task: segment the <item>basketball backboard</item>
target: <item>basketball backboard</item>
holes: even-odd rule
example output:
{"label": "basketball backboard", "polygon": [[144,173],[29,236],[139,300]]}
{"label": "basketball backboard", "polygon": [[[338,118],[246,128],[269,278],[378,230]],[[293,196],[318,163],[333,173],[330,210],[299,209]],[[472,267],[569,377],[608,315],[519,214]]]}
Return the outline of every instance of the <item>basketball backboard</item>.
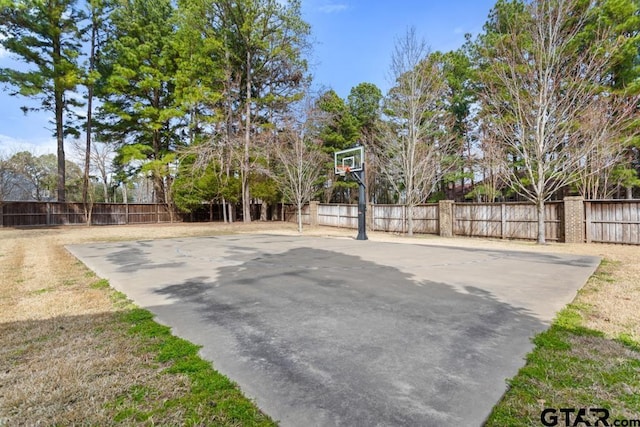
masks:
{"label": "basketball backboard", "polygon": [[353,172],[362,171],[364,167],[364,146],[359,146],[339,151],[334,153],[335,169],[335,174],[343,175],[347,172]]}

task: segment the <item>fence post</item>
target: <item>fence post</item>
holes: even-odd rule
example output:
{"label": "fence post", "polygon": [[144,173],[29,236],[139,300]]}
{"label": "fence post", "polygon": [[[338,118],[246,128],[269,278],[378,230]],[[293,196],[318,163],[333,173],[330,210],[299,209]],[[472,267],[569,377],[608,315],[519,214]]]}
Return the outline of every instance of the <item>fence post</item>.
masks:
{"label": "fence post", "polygon": [[401,216],[402,222],[402,226],[401,230],[403,235],[406,231],[406,224],[407,218],[406,205],[403,204],[402,207],[402,218]]}
{"label": "fence post", "polygon": [[310,226],[314,227],[318,226],[319,222],[319,202],[317,201],[310,201],[309,204]]}
{"label": "fence post", "polygon": [[582,196],[564,197],[564,219],[565,243],[583,243],[585,240],[585,229],[584,206],[584,200]]}
{"label": "fence post", "polygon": [[506,206],[503,202],[501,205],[501,239],[505,239],[506,237]]}
{"label": "fence post", "polygon": [[160,223],[160,204],[156,203],[156,211],[157,219],[157,223]]}
{"label": "fence post", "polygon": [[453,237],[453,224],[454,218],[453,211],[454,201],[450,200],[441,200],[438,202],[439,216],[439,235],[443,237]]}
{"label": "fence post", "polygon": [[51,225],[51,206],[50,202],[46,202],[46,224],[47,226]]}

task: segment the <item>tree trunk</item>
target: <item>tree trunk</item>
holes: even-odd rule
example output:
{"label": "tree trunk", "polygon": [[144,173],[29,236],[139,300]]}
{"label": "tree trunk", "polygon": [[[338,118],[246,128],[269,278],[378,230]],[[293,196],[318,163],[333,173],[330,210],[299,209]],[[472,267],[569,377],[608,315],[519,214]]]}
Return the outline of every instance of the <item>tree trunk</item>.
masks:
{"label": "tree trunk", "polygon": [[[86,130],[86,143],[82,195],[82,200],[85,207],[85,211],[87,210],[89,179],[89,175],[91,152],[92,117],[92,106],[94,87],[93,83],[90,79],[87,87],[88,91],[87,96],[87,107]],[[94,71],[95,65],[95,49],[97,34],[97,25],[95,17],[95,9],[93,9],[90,46],[89,69],[89,74],[91,79],[91,72]]]}
{"label": "tree trunk", "polygon": [[[66,175],[65,166],[64,137],[64,128],[63,124],[64,112],[64,96],[59,76],[54,75],[54,101],[57,148],[57,202],[65,202],[65,179]],[[53,63],[56,68],[61,64],[61,42],[59,34],[54,37],[52,45],[53,49]]]}
{"label": "tree trunk", "polygon": [[61,91],[56,91],[55,99],[56,121],[57,154],[57,202],[65,202],[66,197],[65,194],[65,176],[66,178],[65,163],[64,141],[63,132],[63,103]]}
{"label": "tree trunk", "polygon": [[413,236],[413,209],[412,205],[408,205],[407,208],[407,227],[408,229],[407,234],[409,237]]}
{"label": "tree trunk", "polygon": [[297,205],[298,226],[298,232],[301,233],[302,233],[303,228],[302,217],[302,203],[298,202]]}
{"label": "tree trunk", "polygon": [[627,188],[626,186],[626,199],[633,199],[633,188],[632,186],[628,186]]}
{"label": "tree trunk", "polygon": [[249,176],[249,148],[250,144],[251,108],[251,55],[247,50],[246,77],[246,86],[245,127],[245,135],[244,154],[242,170],[243,170],[242,179],[242,191],[243,213],[243,222],[247,223],[251,222],[250,211],[250,195],[248,178]]}
{"label": "tree trunk", "polygon": [[225,198],[222,198],[222,206],[223,222],[226,224],[228,222],[227,213],[227,206]]}
{"label": "tree trunk", "polygon": [[82,195],[82,200],[86,210],[88,200],[89,174],[90,165],[92,121],[92,111],[93,89],[93,85],[89,85],[88,90],[87,108],[86,129],[86,142],[84,168],[83,180]]}
{"label": "tree trunk", "polygon": [[261,208],[260,221],[267,221],[268,219],[268,204],[264,201],[262,201]]}
{"label": "tree trunk", "polygon": [[544,200],[541,196],[536,200],[537,220],[538,224],[537,241],[538,244],[546,244],[545,227],[545,207]]}

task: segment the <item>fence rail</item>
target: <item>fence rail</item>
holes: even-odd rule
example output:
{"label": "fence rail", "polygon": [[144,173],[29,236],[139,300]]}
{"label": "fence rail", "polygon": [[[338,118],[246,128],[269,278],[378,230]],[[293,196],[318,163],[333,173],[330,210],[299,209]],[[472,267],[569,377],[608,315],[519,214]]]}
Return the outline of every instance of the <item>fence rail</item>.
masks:
{"label": "fence rail", "polygon": [[[0,226],[6,227],[33,226],[80,225],[86,225],[87,219],[83,203],[43,202],[5,202],[0,205]],[[166,205],[158,204],[115,204],[97,203],[92,205],[90,215],[91,225],[113,225],[158,223],[175,221]]]}

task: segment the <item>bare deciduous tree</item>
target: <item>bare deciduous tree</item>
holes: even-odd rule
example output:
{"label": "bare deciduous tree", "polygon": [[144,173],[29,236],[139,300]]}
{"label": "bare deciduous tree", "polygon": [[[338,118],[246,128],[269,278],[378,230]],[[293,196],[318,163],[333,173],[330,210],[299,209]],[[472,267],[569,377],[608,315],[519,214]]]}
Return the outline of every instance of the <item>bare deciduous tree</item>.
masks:
{"label": "bare deciduous tree", "polygon": [[[104,202],[109,202],[109,190],[112,185],[112,176],[114,172],[113,167],[113,160],[116,155],[117,149],[117,144],[110,142],[106,142],[98,140],[92,140],[93,144],[90,147],[89,157],[90,161],[89,166],[89,172],[100,180],[102,188]],[[86,149],[81,140],[77,139],[72,141],[72,147],[73,153],[79,158],[85,158]],[[88,187],[88,197],[92,197]]]}
{"label": "bare deciduous tree", "polygon": [[0,153],[0,203],[9,199],[14,191],[17,185],[17,176],[11,164],[5,156],[4,154]]}
{"label": "bare deciduous tree", "polygon": [[611,197],[616,190],[614,175],[623,163],[627,147],[627,143],[634,133],[627,125],[636,110],[636,101],[631,99],[619,100],[612,104],[617,107],[616,111],[610,111],[611,106],[607,99],[601,99],[601,103],[596,103],[582,113],[583,121],[580,128],[584,140],[592,141],[592,150],[585,156],[582,166],[576,172],[577,187],[580,194],[587,199],[603,199]]}
{"label": "bare deciduous tree", "polygon": [[316,141],[311,130],[316,127],[322,116],[320,111],[311,96],[307,95],[297,106],[285,121],[283,130],[279,132],[276,140],[272,147],[278,167],[273,171],[268,172],[277,183],[285,198],[296,205],[298,222],[298,231],[302,233],[302,208],[304,204],[310,201],[318,187],[318,182],[325,172],[326,154],[321,151],[319,141]]}
{"label": "bare deciduous tree", "polygon": [[[604,90],[612,52],[617,43],[606,27],[593,27],[593,40],[589,46],[580,46],[580,38],[589,17],[589,7],[577,0],[540,0],[526,4],[524,12],[499,25],[503,30],[492,35],[484,50],[487,68],[483,74],[483,91],[479,94],[484,107],[495,120],[489,130],[493,139],[511,159],[503,157],[504,178],[514,191],[536,204],[538,223],[537,242],[545,243],[545,222],[544,203],[559,189],[575,182],[576,172],[584,167],[586,159],[596,151],[604,140],[600,136],[582,131],[583,127],[595,114],[611,119],[622,114],[620,98]],[[621,123],[611,121],[608,132],[616,132]],[[590,174],[599,172],[595,165]]]}
{"label": "bare deciduous tree", "polygon": [[279,163],[279,172],[273,175],[286,199],[296,204],[298,223],[298,231],[302,233],[302,208],[305,203],[310,201],[317,187],[317,182],[322,175],[326,156],[316,147],[305,140],[304,132],[297,132],[292,129],[281,134],[278,143],[273,147]]}
{"label": "bare deciduous tree", "polygon": [[504,150],[504,146],[496,142],[494,133],[486,129],[484,122],[480,127],[480,141],[479,146],[481,150],[481,155],[476,161],[482,175],[482,184],[480,184],[474,189],[475,195],[479,201],[481,200],[491,203],[495,201],[502,193],[500,188],[503,183],[505,160],[507,154]]}
{"label": "bare deciduous tree", "polygon": [[425,42],[417,39],[414,29],[410,29],[403,37],[397,40],[392,57],[390,76],[394,81],[394,85],[384,101],[384,112],[387,118],[381,123],[380,142],[376,148],[376,153],[383,173],[408,208],[408,234],[413,235],[413,208],[417,205],[425,202],[437,183],[438,178],[442,173],[442,154],[448,152],[452,141],[451,135],[447,133],[447,113],[442,102],[446,93],[446,81],[439,63],[431,56]]}

